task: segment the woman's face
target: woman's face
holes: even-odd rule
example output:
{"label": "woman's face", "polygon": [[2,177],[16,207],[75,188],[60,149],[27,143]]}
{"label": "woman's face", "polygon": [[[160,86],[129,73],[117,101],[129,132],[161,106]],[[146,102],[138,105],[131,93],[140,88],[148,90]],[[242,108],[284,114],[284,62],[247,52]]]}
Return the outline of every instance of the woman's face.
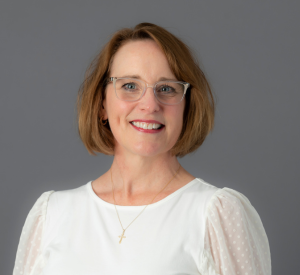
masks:
{"label": "woman's face", "polygon": [[[101,111],[104,118],[109,120],[110,127],[115,139],[115,152],[121,152],[144,156],[154,156],[166,153],[174,146],[181,132],[183,120],[183,116],[185,100],[176,105],[165,105],[157,101],[152,88],[148,87],[142,99],[134,102],[123,101],[117,98],[114,89],[113,83],[109,83],[106,89],[106,98],[103,102],[104,110]],[[163,78],[172,80],[176,79],[170,68],[167,60],[163,52],[155,42],[149,39],[149,40],[132,41],[128,42],[119,49],[115,55],[112,64],[110,77],[130,77],[134,76],[139,78],[151,85]],[[165,125],[159,131],[145,130],[135,126],[131,122],[137,122],[142,123],[147,123],[154,122]]]}

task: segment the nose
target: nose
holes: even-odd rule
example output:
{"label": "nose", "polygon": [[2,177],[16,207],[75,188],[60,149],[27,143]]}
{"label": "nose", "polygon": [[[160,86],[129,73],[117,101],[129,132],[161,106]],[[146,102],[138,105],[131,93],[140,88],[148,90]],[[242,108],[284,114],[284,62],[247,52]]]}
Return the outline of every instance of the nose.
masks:
{"label": "nose", "polygon": [[[160,105],[156,97],[155,98],[154,89],[153,91],[154,87],[153,86],[147,85],[146,89],[143,96],[142,97],[139,101],[140,107],[141,109],[146,110],[150,112],[154,112],[159,110],[160,109]],[[152,91],[151,91],[147,88],[152,88]]]}

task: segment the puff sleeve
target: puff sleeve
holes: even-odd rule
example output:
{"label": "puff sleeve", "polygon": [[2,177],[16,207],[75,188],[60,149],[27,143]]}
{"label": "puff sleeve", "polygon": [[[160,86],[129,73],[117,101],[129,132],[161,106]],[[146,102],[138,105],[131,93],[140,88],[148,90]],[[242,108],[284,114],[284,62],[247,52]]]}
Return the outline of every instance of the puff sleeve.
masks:
{"label": "puff sleeve", "polygon": [[13,271],[13,275],[36,275],[41,274],[41,270],[43,265],[43,260],[41,256],[41,247],[45,223],[47,208],[48,201],[50,196],[54,191],[49,191],[43,193],[37,200],[30,211],[28,215],[24,224],[19,242],[18,249],[16,255],[15,263]]}
{"label": "puff sleeve", "polygon": [[247,198],[242,194],[234,190],[227,188],[217,190],[207,205],[206,217],[205,248],[202,257],[203,275],[271,275],[271,263],[269,243],[264,227],[258,214]]}

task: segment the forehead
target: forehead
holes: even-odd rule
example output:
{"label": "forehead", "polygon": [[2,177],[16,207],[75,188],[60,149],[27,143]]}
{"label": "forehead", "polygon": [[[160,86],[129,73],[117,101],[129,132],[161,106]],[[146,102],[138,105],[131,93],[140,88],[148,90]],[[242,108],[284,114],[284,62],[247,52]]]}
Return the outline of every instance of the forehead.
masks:
{"label": "forehead", "polygon": [[147,80],[151,81],[161,77],[172,78],[176,78],[172,72],[167,59],[164,53],[160,48],[155,41],[149,39],[145,40],[132,41],[128,42],[122,46],[120,48],[115,55],[112,62],[111,72],[111,76],[116,77],[122,77],[128,75],[139,75],[147,81]]}

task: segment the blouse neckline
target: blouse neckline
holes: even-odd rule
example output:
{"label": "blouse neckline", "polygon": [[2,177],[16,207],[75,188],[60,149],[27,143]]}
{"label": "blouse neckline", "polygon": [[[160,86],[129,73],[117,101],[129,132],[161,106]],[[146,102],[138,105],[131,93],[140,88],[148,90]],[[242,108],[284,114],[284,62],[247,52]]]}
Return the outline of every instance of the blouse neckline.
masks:
{"label": "blouse neckline", "polygon": [[[196,177],[195,179],[191,181],[185,185],[175,191],[164,198],[154,203],[148,205],[147,208],[152,208],[161,205],[169,200],[182,192],[186,189],[195,184],[198,180]],[[113,208],[116,206],[113,204],[105,201],[98,196],[96,194],[93,189],[91,185],[92,181],[87,182],[87,187],[88,191],[93,198],[96,202],[109,208]],[[133,206],[129,206],[117,205],[116,203],[117,208],[121,210],[139,210],[145,207],[146,205]]]}

